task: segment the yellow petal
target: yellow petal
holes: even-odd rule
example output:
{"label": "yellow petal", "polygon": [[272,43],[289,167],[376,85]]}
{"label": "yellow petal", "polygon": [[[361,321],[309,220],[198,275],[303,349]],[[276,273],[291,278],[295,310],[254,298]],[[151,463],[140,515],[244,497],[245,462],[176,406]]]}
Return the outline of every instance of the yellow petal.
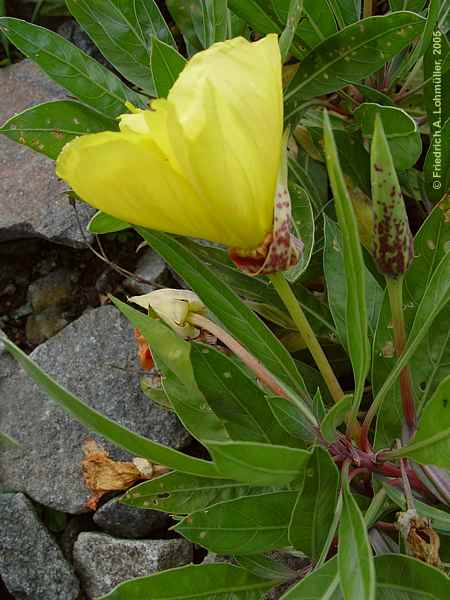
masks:
{"label": "yellow petal", "polygon": [[[244,248],[253,248],[259,245],[272,227],[274,195],[279,164],[282,132],[282,107],[281,62],[276,35],[270,35],[253,44],[242,38],[238,38],[214,45],[206,51],[196,54],[184,69],[169,94],[168,103],[174,105],[180,127],[175,132],[173,120],[168,123],[173,150],[183,171],[194,187],[198,195],[204,197],[211,208],[212,218],[221,220],[229,238],[233,236],[236,241],[232,244]],[[184,140],[180,140],[180,130]]]}
{"label": "yellow petal", "polygon": [[202,235],[208,239],[222,243],[227,243],[220,232],[211,227],[208,215],[189,183],[172,169],[166,158],[149,136],[127,131],[121,132],[106,132],[79,137],[67,144],[57,159],[56,174],[66,181],[78,195],[91,205],[116,217],[134,224],[181,235],[196,236]]}

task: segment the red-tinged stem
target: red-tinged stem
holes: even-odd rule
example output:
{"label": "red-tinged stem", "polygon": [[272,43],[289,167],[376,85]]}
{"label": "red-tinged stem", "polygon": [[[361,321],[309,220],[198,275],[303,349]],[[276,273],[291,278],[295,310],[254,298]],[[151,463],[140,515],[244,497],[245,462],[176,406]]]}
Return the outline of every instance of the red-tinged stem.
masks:
{"label": "red-tinged stem", "polygon": [[[403,309],[403,277],[396,278],[398,279],[387,278],[387,286],[391,310],[395,349],[398,358],[403,354],[406,343],[406,333]],[[416,416],[411,371],[408,364],[401,372],[399,377],[402,406],[406,427],[406,441],[412,436],[416,428]]]}
{"label": "red-tinged stem", "polygon": [[392,531],[397,529],[395,524],[393,523],[379,521],[375,523],[374,527],[384,530]]}
{"label": "red-tinged stem", "polygon": [[207,331],[216,337],[238,357],[258,378],[261,382],[265,385],[276,395],[284,398],[293,403],[299,408],[310,423],[314,432],[318,429],[318,423],[316,419],[304,402],[290,394],[276,378],[251,354],[234,338],[216,323],[201,314],[195,313],[190,313],[187,320],[191,324],[200,329]]}

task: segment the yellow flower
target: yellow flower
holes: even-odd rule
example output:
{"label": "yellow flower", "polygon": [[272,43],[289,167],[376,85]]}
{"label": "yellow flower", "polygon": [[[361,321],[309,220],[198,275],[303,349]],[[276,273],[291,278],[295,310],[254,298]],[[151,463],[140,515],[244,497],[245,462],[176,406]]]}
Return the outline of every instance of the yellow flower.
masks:
{"label": "yellow flower", "polygon": [[57,174],[68,183],[81,198],[93,206],[132,224],[177,234],[198,237],[244,249],[257,248],[272,230],[275,192],[280,161],[283,120],[281,72],[281,61],[276,35],[272,34],[253,44],[241,37],[215,44],[192,58],[181,73],[166,99],[152,101],[151,109],[121,116],[119,132],[102,132],[77,138],[65,146],[57,161]]}

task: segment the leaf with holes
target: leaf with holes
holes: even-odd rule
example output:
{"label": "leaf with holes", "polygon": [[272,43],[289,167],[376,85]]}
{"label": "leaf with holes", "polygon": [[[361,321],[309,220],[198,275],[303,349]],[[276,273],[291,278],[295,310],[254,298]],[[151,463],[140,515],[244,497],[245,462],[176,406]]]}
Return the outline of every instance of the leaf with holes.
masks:
{"label": "leaf with holes", "polygon": [[184,515],[207,507],[220,502],[229,501],[241,497],[275,491],[273,488],[250,485],[226,479],[213,479],[205,477],[199,477],[179,472],[173,472],[133,487],[120,498],[121,503],[144,509],[152,509],[170,513]]}
{"label": "leaf with holes", "polygon": [[415,14],[408,12],[398,12],[388,15],[369,17],[346,27],[341,31],[331,36],[317,46],[305,57],[300,68],[290,83],[285,94],[286,105],[285,118],[290,120],[298,111],[302,103],[311,98],[341,89],[351,82],[356,83],[380,69],[383,65],[404,48],[410,44],[412,40],[422,32],[426,20]]}
{"label": "leaf with holes", "polygon": [[14,141],[28,146],[35,151],[44,154],[50,158],[55,160],[66,143],[78,136],[108,130],[113,131],[117,129],[117,123],[113,120],[108,119],[84,105],[74,100],[55,100],[31,107],[20,113],[14,115],[0,127],[0,132]]}
{"label": "leaf with holes", "polygon": [[115,75],[105,67],[59,35],[42,27],[15,18],[3,17],[0,21],[0,29],[19,50],[42,68],[50,78],[65,88],[81,101],[110,119],[115,117],[127,111],[126,102],[131,102],[137,106],[144,107],[146,102],[145,98],[130,89]]}

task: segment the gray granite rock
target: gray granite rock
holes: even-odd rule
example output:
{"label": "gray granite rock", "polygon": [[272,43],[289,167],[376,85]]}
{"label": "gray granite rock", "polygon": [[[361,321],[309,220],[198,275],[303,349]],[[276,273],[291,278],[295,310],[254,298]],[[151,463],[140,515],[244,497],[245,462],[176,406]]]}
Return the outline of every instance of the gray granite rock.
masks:
{"label": "gray granite rock", "polygon": [[[36,348],[30,356],[60,383],[103,414],[138,433],[166,445],[182,449],[191,439],[174,415],[151,403],[140,390],[137,371],[136,348],[132,327],[113,306],[104,306],[87,312],[48,341]],[[21,369],[16,368],[13,374],[0,379],[0,429],[20,442],[20,448],[6,450],[0,454],[0,487],[10,490],[23,491],[40,503],[64,512],[78,514],[85,511],[84,505],[90,494],[84,486],[80,464],[83,457],[82,446],[90,432],[76,421],[39,389]],[[130,456],[124,451],[98,438],[114,459],[129,460]]]}
{"label": "gray granite rock", "polygon": [[159,540],[130,540],[120,539],[101,533],[81,533],[74,545],[74,564],[88,598],[94,598],[110,591],[121,582],[138,577],[147,576],[159,571],[190,563],[193,557],[192,545],[188,541],[181,539]]}
{"label": "gray granite rock", "polygon": [[[159,288],[160,285],[165,285],[168,280],[169,271],[161,257],[151,249],[146,249],[138,261],[134,272],[137,277],[133,278],[129,277],[124,282],[125,287],[136,294],[145,294]],[[141,282],[138,278],[145,280]]]}
{"label": "gray granite rock", "polygon": [[[0,135],[0,241],[37,236],[73,246],[83,246],[84,244],[74,213],[64,192],[66,186],[58,180],[54,172],[54,163],[50,159]],[[38,66],[27,60],[0,69],[0,125],[10,117],[33,105],[53,99],[66,97],[65,91],[48,79]],[[81,221],[85,227],[94,211],[86,205],[79,203],[79,210]]]}
{"label": "gray granite rock", "polygon": [[30,501],[22,494],[0,494],[0,574],[7,588],[16,599],[27,600],[75,600],[79,592],[79,583],[70,564],[66,561],[59,547],[39,519]]}
{"label": "gray granite rock", "polygon": [[96,511],[93,517],[95,524],[104,531],[114,536],[126,538],[137,539],[149,537],[154,532],[163,528],[168,523],[169,519],[168,515],[162,512],[150,509],[142,509],[122,504],[115,497],[107,502]]}

